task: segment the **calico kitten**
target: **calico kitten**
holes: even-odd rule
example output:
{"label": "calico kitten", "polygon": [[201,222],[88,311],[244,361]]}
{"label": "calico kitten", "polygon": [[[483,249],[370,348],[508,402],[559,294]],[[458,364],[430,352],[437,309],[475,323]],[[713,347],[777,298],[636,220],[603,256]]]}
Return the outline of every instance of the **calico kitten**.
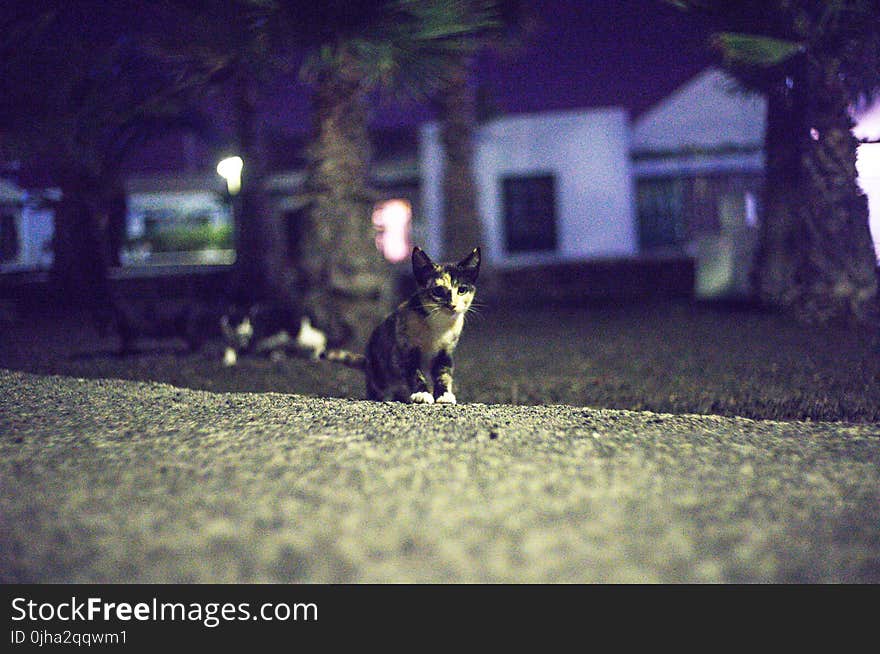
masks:
{"label": "calico kitten", "polygon": [[[296,317],[283,308],[256,304],[245,310],[233,307],[222,316],[220,323],[226,345],[223,360],[224,365],[231,366],[236,364],[240,355],[267,355],[274,360],[283,358],[289,350],[307,354],[316,359],[323,353],[328,341],[325,334],[312,326],[310,319],[307,315],[302,315],[297,323]],[[293,331],[297,336],[290,336]]]}
{"label": "calico kitten", "polygon": [[[480,263],[480,248],[475,248],[471,254],[456,264],[437,265],[420,248],[414,248],[412,255],[412,268],[419,290],[404,302],[373,331],[363,356],[342,350],[328,350],[323,357],[365,371],[367,397],[372,400],[384,400],[389,394],[396,400],[417,403],[457,403],[453,389],[453,364],[452,355],[461,334],[465,315],[472,305]],[[428,377],[433,385],[429,390]]]}

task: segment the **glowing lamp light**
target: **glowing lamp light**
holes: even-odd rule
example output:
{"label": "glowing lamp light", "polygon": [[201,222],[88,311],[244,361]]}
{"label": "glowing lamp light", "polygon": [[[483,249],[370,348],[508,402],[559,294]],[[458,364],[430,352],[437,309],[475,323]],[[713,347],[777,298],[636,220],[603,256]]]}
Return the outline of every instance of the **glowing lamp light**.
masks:
{"label": "glowing lamp light", "polygon": [[877,258],[880,263],[880,143],[863,143],[858,148],[856,168],[858,173],[858,184],[867,197],[869,208],[869,227],[871,232]]}
{"label": "glowing lamp light", "polygon": [[880,262],[880,102],[875,102],[853,112],[856,124],[852,132],[856,138],[873,142],[862,143],[858,148],[856,168],[857,168],[859,185],[867,197],[869,208],[869,225],[875,248],[875,254]]}
{"label": "glowing lamp light", "polygon": [[235,156],[222,159],[217,166],[217,173],[222,177],[226,179],[228,192],[232,195],[237,194],[241,188],[241,174],[243,166],[243,161],[239,156]]}
{"label": "glowing lamp light", "polygon": [[410,238],[410,230],[412,215],[411,205],[407,200],[394,199],[380,203],[375,207],[372,217],[372,222],[378,232],[376,236],[376,247],[390,263],[398,263],[408,258],[412,249]]}

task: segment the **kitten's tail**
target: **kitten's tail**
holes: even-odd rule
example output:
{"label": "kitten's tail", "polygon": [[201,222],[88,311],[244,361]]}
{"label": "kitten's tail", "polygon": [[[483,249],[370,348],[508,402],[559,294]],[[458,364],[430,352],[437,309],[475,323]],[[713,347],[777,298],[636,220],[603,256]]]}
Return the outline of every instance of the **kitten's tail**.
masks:
{"label": "kitten's tail", "polygon": [[321,354],[321,358],[331,362],[340,363],[348,367],[360,370],[365,370],[366,359],[364,355],[358,354],[342,349],[328,349]]}

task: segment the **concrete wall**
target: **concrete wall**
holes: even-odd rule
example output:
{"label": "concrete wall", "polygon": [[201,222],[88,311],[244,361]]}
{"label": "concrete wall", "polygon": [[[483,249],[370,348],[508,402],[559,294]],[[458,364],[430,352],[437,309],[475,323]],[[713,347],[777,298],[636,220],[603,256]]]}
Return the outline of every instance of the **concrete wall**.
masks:
{"label": "concrete wall", "polygon": [[[475,151],[475,172],[479,195],[478,204],[483,224],[484,256],[496,266],[505,267],[636,255],[637,251],[634,196],[629,154],[629,128],[626,111],[617,108],[503,117],[482,125],[477,136]],[[529,253],[509,253],[505,251],[502,187],[501,181],[506,175],[554,174],[556,181],[557,250],[553,252]],[[438,126],[434,123],[423,125],[420,136],[420,163],[422,172],[423,212],[425,219],[425,242],[430,251],[439,251],[442,237],[442,154]]]}

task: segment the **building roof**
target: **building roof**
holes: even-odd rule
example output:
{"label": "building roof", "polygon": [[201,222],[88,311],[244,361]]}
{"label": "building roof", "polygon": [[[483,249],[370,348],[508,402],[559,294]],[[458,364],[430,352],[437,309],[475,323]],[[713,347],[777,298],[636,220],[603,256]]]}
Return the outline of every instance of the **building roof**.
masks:
{"label": "building roof", "polygon": [[15,204],[21,202],[24,196],[24,192],[18,186],[7,180],[0,178],[0,205],[5,204]]}
{"label": "building roof", "polygon": [[753,151],[762,148],[766,117],[766,99],[756,94],[748,94],[738,89],[733,79],[719,69],[710,67],[696,75],[641,115],[633,124],[632,149],[634,153],[673,153],[728,150],[737,151]]}

